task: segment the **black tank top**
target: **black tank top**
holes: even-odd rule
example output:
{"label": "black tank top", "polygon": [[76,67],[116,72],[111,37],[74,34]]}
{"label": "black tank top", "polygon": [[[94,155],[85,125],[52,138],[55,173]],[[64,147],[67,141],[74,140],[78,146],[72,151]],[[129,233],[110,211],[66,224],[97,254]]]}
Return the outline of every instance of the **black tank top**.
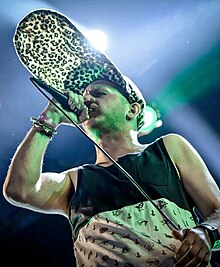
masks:
{"label": "black tank top", "polygon": [[[126,206],[135,204],[146,200],[136,187],[124,175],[115,165],[104,167],[92,164],[85,164],[78,169],[78,181],[76,191],[71,200],[69,206],[69,217],[73,235],[73,239],[75,239],[79,230],[88,222],[90,218],[102,212],[119,209]],[[119,158],[118,162],[138,183],[153,200],[161,198],[165,198],[175,203],[181,208],[189,211],[193,213],[193,205],[192,201],[185,191],[182,183],[164,145],[162,136],[155,141],[148,145],[146,149],[141,152],[128,154]]]}

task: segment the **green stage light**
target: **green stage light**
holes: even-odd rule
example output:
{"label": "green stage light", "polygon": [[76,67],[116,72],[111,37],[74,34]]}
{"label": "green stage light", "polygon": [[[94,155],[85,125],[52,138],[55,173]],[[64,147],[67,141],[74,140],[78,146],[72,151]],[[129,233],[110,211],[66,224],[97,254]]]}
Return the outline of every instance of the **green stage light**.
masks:
{"label": "green stage light", "polygon": [[162,124],[162,120],[158,119],[160,118],[160,114],[157,110],[152,107],[148,106],[146,106],[146,109],[144,117],[145,124],[142,127],[140,131],[140,135],[144,135],[149,133],[154,129],[160,127]]}

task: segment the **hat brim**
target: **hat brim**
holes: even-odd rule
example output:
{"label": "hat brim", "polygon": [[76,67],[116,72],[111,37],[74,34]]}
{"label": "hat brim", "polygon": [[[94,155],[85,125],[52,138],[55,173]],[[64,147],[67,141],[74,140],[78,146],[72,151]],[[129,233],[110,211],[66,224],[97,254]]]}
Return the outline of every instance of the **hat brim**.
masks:
{"label": "hat brim", "polygon": [[21,19],[16,28],[13,40],[16,52],[21,62],[33,76],[43,81],[49,86],[56,88],[59,91],[70,90],[82,94],[86,86],[97,79],[104,79],[110,77],[112,72],[117,73],[117,83],[125,83],[123,80],[123,75],[107,56],[94,47],[89,41],[71,21],[64,15],[56,11],[45,9],[38,9],[31,12]]}

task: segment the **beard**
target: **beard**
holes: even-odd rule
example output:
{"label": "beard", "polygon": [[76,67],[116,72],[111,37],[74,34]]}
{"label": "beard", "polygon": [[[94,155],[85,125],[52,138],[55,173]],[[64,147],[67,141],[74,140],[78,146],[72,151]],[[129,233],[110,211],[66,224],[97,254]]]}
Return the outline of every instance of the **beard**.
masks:
{"label": "beard", "polygon": [[112,115],[112,112],[111,114],[99,115],[91,118],[83,123],[83,128],[87,131],[85,132],[90,133],[93,135],[95,134],[96,136],[102,134],[113,132],[117,132],[121,131],[122,127],[125,122],[120,121],[117,117]]}

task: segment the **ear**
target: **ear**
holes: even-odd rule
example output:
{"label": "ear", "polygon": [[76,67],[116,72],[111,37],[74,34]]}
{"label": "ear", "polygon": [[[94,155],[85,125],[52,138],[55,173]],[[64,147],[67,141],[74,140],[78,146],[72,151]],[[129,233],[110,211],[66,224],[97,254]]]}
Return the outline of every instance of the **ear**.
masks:
{"label": "ear", "polygon": [[141,108],[139,103],[134,103],[130,105],[130,109],[128,113],[127,114],[127,119],[130,120],[136,117],[137,117],[137,116],[139,113]]}

